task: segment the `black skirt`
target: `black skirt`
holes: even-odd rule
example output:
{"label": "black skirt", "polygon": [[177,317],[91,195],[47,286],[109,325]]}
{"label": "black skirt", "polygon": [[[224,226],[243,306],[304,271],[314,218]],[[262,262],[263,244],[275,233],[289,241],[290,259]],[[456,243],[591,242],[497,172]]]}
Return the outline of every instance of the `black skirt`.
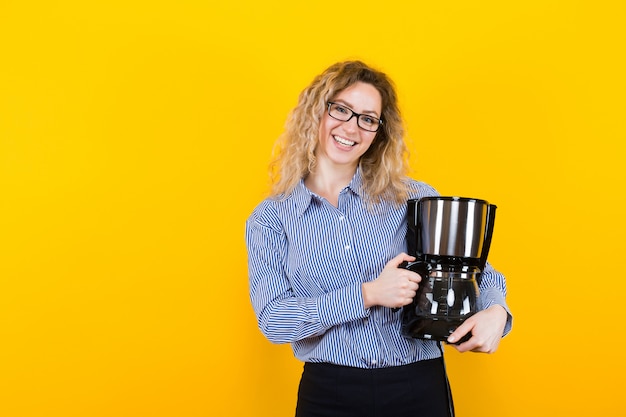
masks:
{"label": "black skirt", "polygon": [[443,359],[438,358],[430,360],[420,361],[408,365],[376,369],[362,369],[322,363],[305,363],[299,387],[296,417],[454,417],[453,405]]}

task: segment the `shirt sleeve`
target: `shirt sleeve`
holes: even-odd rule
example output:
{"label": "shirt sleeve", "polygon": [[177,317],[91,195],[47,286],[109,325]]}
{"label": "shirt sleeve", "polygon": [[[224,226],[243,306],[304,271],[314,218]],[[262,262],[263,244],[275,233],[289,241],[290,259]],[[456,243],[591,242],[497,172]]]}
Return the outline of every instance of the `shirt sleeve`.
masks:
{"label": "shirt sleeve", "polygon": [[260,330],[272,343],[289,343],[322,334],[333,326],[368,316],[370,311],[363,307],[361,284],[357,283],[324,294],[318,297],[295,297],[284,267],[288,245],[286,236],[276,212],[268,201],[255,210],[246,223],[246,241],[248,253],[249,286],[251,300]]}
{"label": "shirt sleeve", "polygon": [[504,329],[503,336],[507,335],[511,331],[512,325],[512,315],[505,299],[507,290],[506,285],[506,281],[504,275],[497,271],[488,262],[485,269],[481,274],[481,282],[479,287],[480,293],[480,301],[483,309],[486,309],[493,305],[500,305],[507,311],[507,322]]}

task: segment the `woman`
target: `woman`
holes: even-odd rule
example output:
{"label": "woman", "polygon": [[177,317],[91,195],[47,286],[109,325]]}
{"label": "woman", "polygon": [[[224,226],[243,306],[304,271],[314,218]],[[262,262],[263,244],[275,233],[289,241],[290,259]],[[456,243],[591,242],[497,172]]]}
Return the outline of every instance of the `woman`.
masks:
{"label": "woman", "polygon": [[[434,341],[405,338],[400,333],[401,313],[397,308],[409,304],[419,288],[420,275],[397,266],[414,258],[406,254],[406,199],[438,195],[429,185],[409,179],[403,125],[393,84],[386,75],[358,61],[334,64],[320,75],[302,92],[279,143],[272,171],[273,194],[255,209],[246,224],[251,298],[260,329],[269,340],[276,343],[291,343],[296,357],[305,363],[298,393],[296,416],[391,416],[452,416],[453,410],[440,344]],[[471,331],[472,338],[456,346],[459,351],[494,352],[502,336],[510,330],[511,320],[505,301],[505,278],[489,265],[482,275],[481,296],[484,309],[471,317],[452,334],[448,341],[454,343]]]}

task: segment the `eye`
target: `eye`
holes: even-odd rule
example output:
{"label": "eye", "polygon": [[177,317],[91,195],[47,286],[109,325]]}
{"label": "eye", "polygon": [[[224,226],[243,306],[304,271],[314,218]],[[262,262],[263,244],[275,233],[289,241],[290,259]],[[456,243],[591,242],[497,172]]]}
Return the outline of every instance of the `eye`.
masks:
{"label": "eye", "polygon": [[334,104],[334,110],[336,111],[344,114],[348,114],[349,112],[349,110],[345,107],[338,104]]}
{"label": "eye", "polygon": [[363,115],[361,118],[361,121],[366,124],[368,125],[372,125],[376,124],[376,121],[377,119],[370,116]]}

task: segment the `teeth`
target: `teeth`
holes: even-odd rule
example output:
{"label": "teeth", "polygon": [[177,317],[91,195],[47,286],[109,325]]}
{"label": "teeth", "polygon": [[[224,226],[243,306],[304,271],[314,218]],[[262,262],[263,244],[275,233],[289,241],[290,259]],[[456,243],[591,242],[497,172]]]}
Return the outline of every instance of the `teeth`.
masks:
{"label": "teeth", "polygon": [[347,146],[352,146],[356,143],[354,141],[350,141],[346,139],[342,138],[338,136],[333,136],[335,141],[336,141],[341,144]]}

